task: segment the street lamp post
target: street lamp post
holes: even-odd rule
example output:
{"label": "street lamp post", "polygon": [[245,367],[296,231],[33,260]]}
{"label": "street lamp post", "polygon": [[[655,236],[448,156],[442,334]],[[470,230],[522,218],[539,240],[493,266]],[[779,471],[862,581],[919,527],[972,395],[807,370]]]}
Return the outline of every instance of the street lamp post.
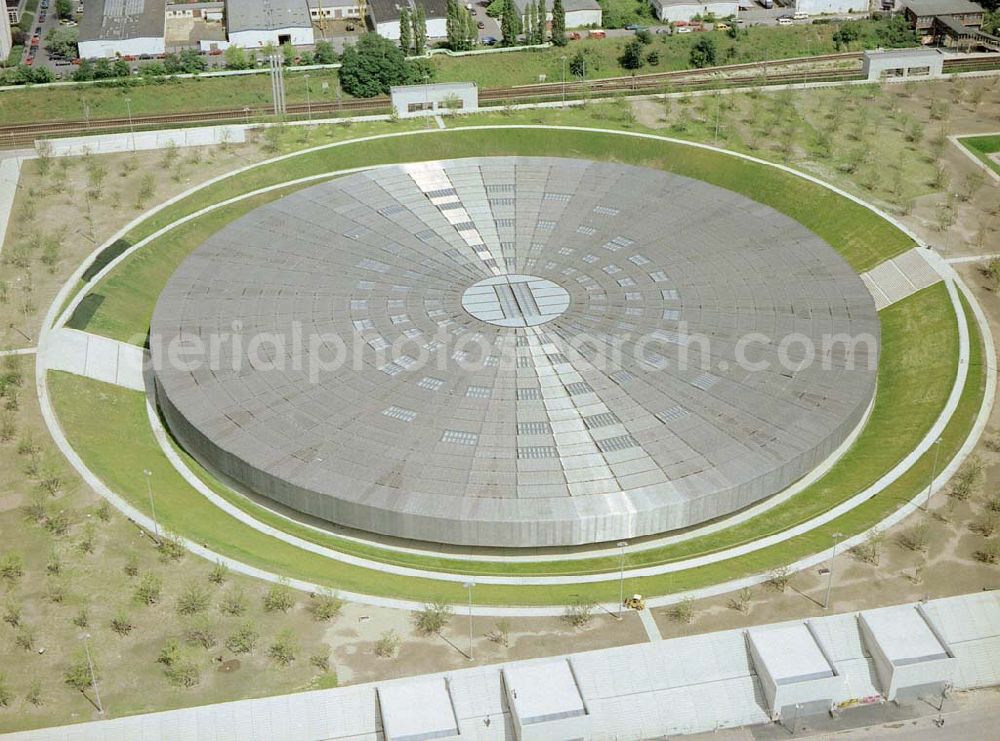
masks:
{"label": "street lamp post", "polygon": [[618,610],[617,619],[622,620],[622,612],[624,601],[624,576],[625,548],[628,544],[627,541],[620,541],[616,544],[620,552],[620,595],[618,603]]}
{"label": "street lamp post", "polygon": [[129,123],[131,143],[133,154],[136,150],[135,135],[132,115],[130,98],[125,98],[124,101],[126,105]]}
{"label": "street lamp post", "polygon": [[940,450],[940,444],[943,440],[939,437],[934,441],[935,451],[932,464],[931,474],[928,486],[924,510],[929,511],[931,496],[932,495],[933,483],[937,473],[938,458]]}
{"label": "street lamp post", "polygon": [[837,545],[843,534],[839,532],[832,533],[832,536],[834,541],[833,546],[828,577],[828,581],[826,593],[823,605],[823,610],[828,609],[832,586],[834,563]]}
{"label": "street lamp post", "polygon": [[475,581],[471,579],[463,584],[468,589],[468,608],[469,630],[469,661],[474,661],[474,645],[473,606],[473,588],[475,585]]}
{"label": "street lamp post", "polygon": [[99,714],[103,716],[104,712],[103,705],[100,696],[95,672],[89,648],[88,640],[91,634],[83,634],[82,639],[84,646],[91,680],[91,684],[95,695],[95,700],[98,707]]}
{"label": "street lamp post", "polygon": [[152,472],[147,469],[142,472],[146,478],[147,490],[154,527],[155,540],[158,545],[161,544],[157,518],[155,508],[155,504],[151,486],[151,480]]}

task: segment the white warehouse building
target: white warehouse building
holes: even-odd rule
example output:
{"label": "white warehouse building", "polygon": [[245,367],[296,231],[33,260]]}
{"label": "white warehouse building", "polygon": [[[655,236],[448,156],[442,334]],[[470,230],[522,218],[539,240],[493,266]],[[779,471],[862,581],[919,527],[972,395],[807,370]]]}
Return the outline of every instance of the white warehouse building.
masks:
{"label": "white warehouse building", "polygon": [[659,20],[667,22],[689,21],[696,16],[704,16],[710,13],[719,18],[738,15],[739,0],[726,0],[702,2],[697,2],[690,0],[651,0],[652,7],[655,15]]}
{"label": "white warehouse building", "polygon": [[81,58],[92,58],[122,56],[158,55],[165,53],[165,0],[87,0],[79,28],[78,50]]}
{"label": "white warehouse building", "polygon": [[306,0],[226,0],[226,25],[229,44],[249,48],[257,48],[268,44],[281,45],[287,43],[297,46],[314,44],[313,26]]}
{"label": "white warehouse building", "polygon": [[411,12],[411,16],[417,5],[422,6],[426,20],[427,38],[445,38],[447,34],[447,0],[369,0],[367,7],[372,19],[372,27],[379,35],[391,40],[398,41],[400,37],[400,18],[403,7],[408,7]]}
{"label": "white warehouse building", "polygon": [[357,0],[308,0],[310,16],[315,23],[319,23],[321,20],[360,19],[360,13]]}
{"label": "white warehouse building", "polygon": [[794,9],[796,13],[805,13],[810,15],[868,12],[869,4],[864,0],[795,0]]}
{"label": "white warehouse building", "polygon": [[[595,0],[564,0],[563,4],[565,13],[565,28],[580,28],[590,26],[601,27],[603,15],[601,5]],[[526,14],[527,4],[533,0],[513,0],[523,23]],[[552,20],[552,7],[554,0],[545,0],[546,6],[546,21],[550,24]]]}

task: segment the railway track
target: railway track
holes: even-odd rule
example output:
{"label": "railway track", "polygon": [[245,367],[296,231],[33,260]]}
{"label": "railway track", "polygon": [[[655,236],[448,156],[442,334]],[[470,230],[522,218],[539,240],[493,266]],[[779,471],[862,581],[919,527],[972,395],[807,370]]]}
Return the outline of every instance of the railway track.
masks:
{"label": "railway track", "polygon": [[[861,61],[861,53],[845,53],[771,61],[764,63],[745,63],[700,70],[686,70],[593,80],[541,83],[480,91],[480,103],[486,107],[497,107],[510,104],[553,101],[566,97],[599,97],[623,93],[681,92],[726,87],[824,82],[846,82],[860,79],[860,69],[822,69],[788,71],[796,65]],[[139,131],[163,128],[180,124],[201,125],[257,121],[273,114],[269,106],[248,107],[172,114],[86,120],[76,120],[0,126],[0,148],[31,147],[36,139],[134,130]],[[339,116],[349,112],[355,114],[389,113],[390,103],[387,96],[366,99],[287,105],[287,117],[294,120],[316,117]],[[1000,55],[986,58],[946,60],[943,69],[949,74],[997,69],[1000,65]]]}

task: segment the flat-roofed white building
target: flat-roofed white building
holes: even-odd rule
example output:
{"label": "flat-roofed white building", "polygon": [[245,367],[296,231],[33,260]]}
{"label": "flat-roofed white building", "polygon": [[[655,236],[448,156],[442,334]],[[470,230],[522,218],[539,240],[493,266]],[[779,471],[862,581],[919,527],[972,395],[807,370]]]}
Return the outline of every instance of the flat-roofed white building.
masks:
{"label": "flat-roofed white building", "polygon": [[738,0],[726,0],[699,2],[688,0],[650,0],[655,15],[659,20],[668,22],[689,21],[696,16],[704,16],[710,13],[719,18],[738,15],[739,5]]}
{"label": "flat-roofed white building", "polygon": [[867,646],[871,652],[884,696],[889,700],[939,693],[954,683],[957,662],[950,650],[927,619],[919,605],[902,605],[861,612],[859,624]]}
{"label": "flat-roofed white building", "polygon": [[158,55],[165,53],[165,0],[87,0],[79,26],[78,50],[81,58],[92,58],[122,56]]}
{"label": "flat-roofed white building", "polygon": [[915,49],[871,50],[864,52],[862,74],[870,81],[915,78],[940,77],[943,73],[944,54],[940,49],[922,48]]}
{"label": "flat-roofed white building", "polygon": [[794,12],[812,15],[845,13],[860,12],[868,12],[868,0],[795,0],[794,7]]}
{"label": "flat-roofed white building", "polygon": [[306,0],[226,0],[226,12],[225,19],[229,44],[249,48],[258,48],[267,44],[280,46],[288,42],[294,46],[311,45],[315,42],[311,17]]}
{"label": "flat-roofed white building", "polygon": [[517,741],[550,741],[554,739],[581,739],[592,738],[591,719],[569,658],[554,659],[508,665],[502,668],[503,679]]}
{"label": "flat-roofed white building", "polygon": [[426,21],[427,38],[444,38],[447,34],[447,0],[368,0],[367,4],[368,12],[372,19],[372,27],[376,33],[390,40],[400,40],[400,21],[402,8],[407,7],[411,12],[411,16],[417,5],[423,8]]}
{"label": "flat-roofed white building", "polygon": [[803,715],[827,712],[834,708],[836,698],[842,695],[841,688],[844,682],[832,661],[807,623],[792,623],[747,630],[747,639],[754,665],[771,712],[775,719],[787,717],[792,713]]}
{"label": "flat-roofed white building", "polygon": [[322,19],[328,20],[351,19],[360,19],[359,7],[356,0],[308,0],[310,16],[314,22],[318,22]]}
{"label": "flat-roofed white building", "polygon": [[468,112],[478,110],[478,88],[475,82],[459,82],[455,83],[437,83],[421,85],[392,86],[389,91],[393,108],[400,117],[427,115],[443,112]]}
{"label": "flat-roofed white building", "polygon": [[451,696],[448,677],[438,676],[409,678],[383,684],[378,687],[378,696],[385,741],[450,741],[458,739],[460,733],[458,720]]}
{"label": "flat-roofed white building", "polygon": [[[565,28],[579,28],[589,26],[599,27],[602,25],[603,13],[601,6],[596,0],[564,0],[563,4],[565,13]],[[513,0],[523,23],[525,18],[527,6],[531,0]],[[553,0],[545,0],[546,6],[546,21],[551,24]],[[533,16],[532,25],[535,20]]]}

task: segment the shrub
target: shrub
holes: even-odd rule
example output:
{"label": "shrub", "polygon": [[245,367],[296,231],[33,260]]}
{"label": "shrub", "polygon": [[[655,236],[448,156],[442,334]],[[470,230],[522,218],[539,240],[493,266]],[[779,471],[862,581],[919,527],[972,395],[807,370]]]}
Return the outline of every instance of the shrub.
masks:
{"label": "shrub", "polygon": [[121,637],[125,637],[129,635],[134,628],[134,626],[126,612],[122,609],[117,612],[110,622],[111,629]]}
{"label": "shrub", "polygon": [[20,648],[26,651],[30,651],[34,648],[35,642],[35,633],[30,627],[22,625],[15,634],[15,645]]}
{"label": "shrub", "polygon": [[192,657],[185,655],[181,655],[173,661],[173,663],[164,669],[164,674],[169,684],[176,687],[187,688],[194,687],[200,683],[200,670],[196,662]]}
{"label": "shrub", "polygon": [[671,606],[667,613],[670,619],[677,623],[688,624],[692,622],[694,617],[694,600],[688,597]]}
{"label": "shrub", "polygon": [[238,587],[233,587],[223,594],[219,604],[219,609],[222,613],[233,616],[240,616],[246,611],[247,605],[247,600],[242,590]]}
{"label": "shrub", "polygon": [[86,628],[89,624],[89,614],[86,607],[81,607],[77,614],[72,618],[72,624],[79,628]]}
{"label": "shrub", "polygon": [[782,593],[786,590],[791,578],[791,573],[787,567],[782,567],[772,571],[769,576],[768,583],[775,590]]}
{"label": "shrub", "polygon": [[126,556],[126,560],[123,569],[125,574],[130,577],[135,577],[139,572],[139,559],[137,553],[131,552]]}
{"label": "shrub", "polygon": [[730,601],[730,607],[737,610],[743,614],[749,614],[753,592],[750,587],[745,587],[738,592]]}
{"label": "shrub", "polygon": [[245,654],[252,653],[256,644],[259,639],[259,633],[252,621],[244,621],[234,632],[227,637],[225,644],[227,649],[236,654]]}
{"label": "shrub", "polygon": [[220,561],[218,561],[212,568],[208,577],[209,582],[216,585],[222,585],[228,576],[229,570],[228,566]]}
{"label": "shrub", "polygon": [[182,615],[193,615],[204,612],[208,607],[210,603],[210,595],[206,590],[196,583],[189,583],[182,591],[177,599],[176,608],[177,612]]}
{"label": "shrub", "polygon": [[452,613],[451,607],[443,602],[427,603],[422,610],[415,615],[415,620],[416,626],[419,632],[425,635],[431,635],[440,633],[449,621]]}
{"label": "shrub", "polygon": [[8,706],[13,698],[13,694],[8,685],[4,674],[0,673],[0,706],[4,707]]}
{"label": "shrub", "polygon": [[309,610],[316,621],[327,621],[331,620],[339,615],[343,607],[343,601],[333,593],[327,590],[323,590],[312,595],[312,599],[309,605]]}
{"label": "shrub", "polygon": [[312,655],[309,660],[310,664],[324,673],[328,673],[330,668],[329,655],[329,649],[327,648],[319,653]]}
{"label": "shrub", "polygon": [[142,577],[135,591],[134,595],[137,602],[144,605],[151,605],[155,604],[160,600],[162,587],[162,579],[157,575],[149,573]]}
{"label": "shrub", "polygon": [[22,608],[20,602],[13,599],[9,599],[4,608],[2,618],[4,622],[14,628],[20,627],[21,622]]}
{"label": "shrub", "polygon": [[95,512],[99,520],[106,523],[110,521],[112,514],[111,506],[107,500],[102,500],[96,509]]}
{"label": "shrub", "polygon": [[160,558],[165,562],[176,562],[182,559],[185,554],[185,550],[181,542],[176,538],[170,535],[165,534],[161,536],[160,542],[157,547],[160,554]]}
{"label": "shrub", "polygon": [[290,664],[294,661],[299,650],[299,645],[294,633],[291,629],[284,629],[278,633],[274,641],[269,648],[268,655],[271,659],[281,666],[286,666]]}
{"label": "shrub", "polygon": [[22,556],[17,553],[9,553],[4,555],[0,562],[0,578],[11,584],[18,582],[22,577],[24,573],[24,565]]}
{"label": "shrub", "polygon": [[976,521],[973,525],[974,530],[984,536],[992,536],[1000,526],[1000,512],[990,510],[986,510]]}
{"label": "shrub", "polygon": [[207,649],[215,645],[217,641],[216,634],[216,625],[213,619],[207,615],[198,615],[185,626],[184,636],[186,641],[190,644],[198,646]]}
{"label": "shrub", "polygon": [[930,525],[927,521],[922,521],[903,532],[900,537],[900,543],[905,547],[914,551],[926,551],[929,545],[930,533]]}
{"label": "shrub", "polygon": [[285,581],[280,581],[271,585],[263,600],[263,605],[266,612],[286,612],[294,606],[295,602],[293,593]]}
{"label": "shrub", "polygon": [[503,647],[509,647],[510,643],[510,621],[503,619],[496,623],[493,630],[488,635],[489,640]]}
{"label": "shrub", "polygon": [[25,694],[24,700],[29,704],[36,707],[41,707],[44,703],[44,697],[42,693],[42,686],[40,680],[34,679],[30,684],[28,689]]}
{"label": "shrub", "polygon": [[63,603],[66,597],[67,589],[65,582],[61,579],[50,577],[46,583],[45,597],[51,602],[57,604]]}
{"label": "shrub", "polygon": [[994,564],[1000,562],[1000,539],[991,539],[980,549],[975,554],[977,559],[983,563]]}
{"label": "shrub", "polygon": [[397,654],[402,643],[402,639],[396,631],[389,630],[381,634],[375,645],[375,654],[381,658],[394,658]]}
{"label": "shrub", "polygon": [[584,627],[589,624],[593,617],[593,613],[596,606],[594,602],[579,597],[576,601],[566,607],[563,615],[563,619],[575,628],[579,628]]}
{"label": "shrub", "polygon": [[[78,654],[64,672],[64,680],[67,685],[81,692],[90,687],[94,681],[99,680],[100,676],[97,664],[89,661],[86,656],[82,654]],[[90,668],[93,667],[93,674]]]}

